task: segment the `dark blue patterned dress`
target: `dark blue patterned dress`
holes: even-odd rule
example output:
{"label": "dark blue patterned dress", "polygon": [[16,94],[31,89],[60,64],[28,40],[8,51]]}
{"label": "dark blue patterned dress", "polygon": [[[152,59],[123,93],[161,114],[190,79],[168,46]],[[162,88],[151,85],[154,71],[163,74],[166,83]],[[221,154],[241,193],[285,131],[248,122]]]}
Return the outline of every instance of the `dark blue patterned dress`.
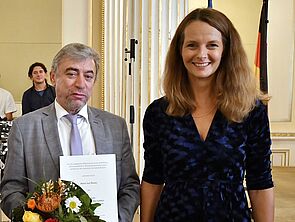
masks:
{"label": "dark blue patterned dress", "polygon": [[216,112],[205,141],[201,139],[191,115],[180,117],[170,117],[165,112],[168,103],[162,98],[155,101],[147,108],[143,124],[144,132],[145,166],[142,180],[152,184],[165,184],[155,215],[155,222],[250,222],[250,214],[243,184],[245,173],[248,190],[264,189],[273,187],[270,159],[271,152],[270,147],[271,142],[269,128],[269,123],[265,106],[260,101],[243,123],[229,123],[220,111]]}

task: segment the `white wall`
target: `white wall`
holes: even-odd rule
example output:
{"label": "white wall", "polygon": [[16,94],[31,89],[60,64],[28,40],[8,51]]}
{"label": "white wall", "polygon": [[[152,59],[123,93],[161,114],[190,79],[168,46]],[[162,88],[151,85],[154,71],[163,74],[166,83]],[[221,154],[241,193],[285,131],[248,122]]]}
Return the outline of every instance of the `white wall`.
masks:
{"label": "white wall", "polygon": [[63,0],[62,9],[62,44],[63,46],[69,43],[77,42],[82,43],[88,45],[90,44],[91,28],[91,9],[90,11],[91,4],[90,0]]}
{"label": "white wall", "polygon": [[273,124],[273,131],[280,131],[284,130],[286,132],[290,131],[295,132],[295,125],[293,122],[291,129],[279,126],[280,122],[292,122],[294,103],[293,99],[294,95],[293,89],[294,84],[293,80],[295,72],[294,71],[294,54],[295,30],[294,9],[295,5],[293,0],[284,0],[283,5],[281,0],[271,0],[269,3],[269,19],[268,42],[268,65],[269,87],[269,92],[272,97],[270,104],[269,114],[272,122],[277,124]]}

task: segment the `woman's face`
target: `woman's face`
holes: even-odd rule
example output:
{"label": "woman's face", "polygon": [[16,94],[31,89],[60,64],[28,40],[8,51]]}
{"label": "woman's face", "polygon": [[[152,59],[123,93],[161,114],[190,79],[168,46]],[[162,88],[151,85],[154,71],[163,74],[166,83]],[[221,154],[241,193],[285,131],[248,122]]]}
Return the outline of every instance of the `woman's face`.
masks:
{"label": "woman's face", "polygon": [[218,30],[206,23],[201,21],[194,21],[187,26],[184,31],[184,40],[182,48],[182,56],[183,62],[188,72],[189,78],[207,78],[213,75],[216,71],[220,63],[222,56],[223,48],[222,35]]}

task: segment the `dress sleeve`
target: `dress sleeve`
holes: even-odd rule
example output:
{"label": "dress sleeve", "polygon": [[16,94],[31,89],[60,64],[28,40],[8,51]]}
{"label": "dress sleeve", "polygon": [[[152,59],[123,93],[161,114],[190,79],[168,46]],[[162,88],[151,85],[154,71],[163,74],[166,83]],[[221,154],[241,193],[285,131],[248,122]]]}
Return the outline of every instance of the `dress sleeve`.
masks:
{"label": "dress sleeve", "polygon": [[270,159],[271,151],[271,140],[270,136],[269,121],[266,106],[259,102],[258,103],[254,110],[249,114],[248,120],[248,133],[247,144],[246,167],[246,181],[248,190],[258,190],[265,189],[273,187],[273,183],[271,171],[271,163]]}
{"label": "dress sleeve", "polygon": [[160,108],[154,101],[147,109],[143,121],[144,142],[143,144],[145,165],[142,180],[152,184],[164,184],[163,174],[162,155],[159,142],[159,123]]}

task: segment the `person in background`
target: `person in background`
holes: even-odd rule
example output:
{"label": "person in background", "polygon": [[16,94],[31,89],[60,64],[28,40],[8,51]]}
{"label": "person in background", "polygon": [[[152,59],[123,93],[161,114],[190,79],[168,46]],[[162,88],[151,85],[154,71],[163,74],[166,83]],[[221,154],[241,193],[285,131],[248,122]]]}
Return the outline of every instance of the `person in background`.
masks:
{"label": "person in background", "polygon": [[98,75],[99,67],[99,56],[93,49],[85,45],[78,43],[72,43],[63,47],[53,59],[51,73],[51,79],[56,91],[56,98],[54,102],[48,106],[39,109],[17,118],[12,126],[8,140],[8,153],[3,177],[0,188],[2,197],[1,206],[6,215],[11,216],[11,212],[14,208],[23,203],[28,192],[33,192],[36,185],[33,181],[50,180],[56,181],[60,175],[59,157],[63,155],[71,155],[70,143],[71,123],[67,117],[77,115],[78,120],[76,124],[82,141],[82,155],[107,154],[116,154],[117,193],[118,203],[118,218],[120,222],[132,222],[134,214],[139,204],[139,179],[135,167],[135,163],[131,147],[126,123],[124,119],[113,114],[88,106],[87,102],[91,96],[93,87]]}
{"label": "person in background", "polygon": [[48,105],[52,103],[54,101],[55,97],[55,92],[54,87],[48,84],[46,79],[47,71],[45,65],[39,62],[35,62],[29,67],[28,76],[32,81],[33,82],[33,86],[24,92],[22,99],[22,115],[33,111]]}
{"label": "person in background", "polygon": [[13,113],[17,111],[16,105],[13,97],[11,93],[8,91],[2,88],[0,88],[0,120],[9,121],[13,120]]}
{"label": "person in background", "polygon": [[[146,110],[143,122],[144,135],[145,163],[141,186],[141,222],[194,222],[250,222],[252,216],[255,222],[274,222],[274,199],[270,157],[271,153],[270,147],[271,143],[268,114],[266,107],[263,103],[269,100],[269,96],[263,94],[258,90],[239,35],[232,23],[224,14],[216,10],[204,8],[194,10],[186,16],[178,27],[170,45],[166,60],[163,87],[165,96],[152,102]],[[249,208],[243,183],[245,176],[252,209]]]}

